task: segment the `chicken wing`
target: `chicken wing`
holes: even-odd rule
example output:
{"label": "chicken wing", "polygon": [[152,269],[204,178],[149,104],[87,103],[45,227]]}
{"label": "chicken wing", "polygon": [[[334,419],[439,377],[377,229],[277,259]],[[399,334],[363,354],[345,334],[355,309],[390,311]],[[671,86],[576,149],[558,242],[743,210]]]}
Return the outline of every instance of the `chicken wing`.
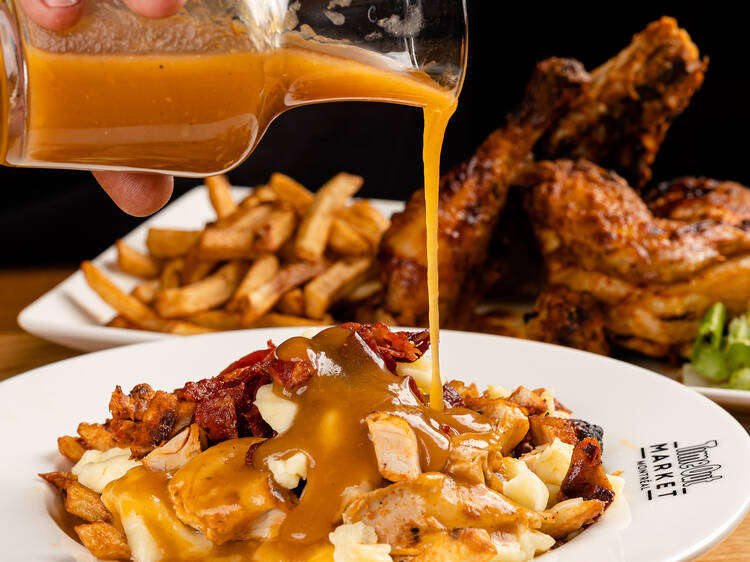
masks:
{"label": "chicken wing", "polygon": [[[472,310],[465,300],[467,285],[472,279],[471,272],[485,261],[489,241],[499,213],[505,203],[508,187],[512,184],[517,173],[528,160],[533,146],[545,130],[578,98],[588,81],[588,76],[579,62],[573,60],[552,58],[539,63],[528,85],[521,105],[509,115],[505,125],[491,134],[473,156],[442,177],[440,184],[439,209],[439,262],[441,315],[455,325],[461,316],[454,308],[460,297],[462,311]],[[385,309],[402,325],[423,325],[427,315],[425,214],[423,190],[419,190],[413,195],[404,212],[395,215],[381,245],[381,257],[385,286]]]}
{"label": "chicken wing", "polygon": [[692,96],[702,83],[707,65],[707,58],[701,58],[698,49],[686,31],[671,17],[662,17],[634,36],[630,45],[591,73],[591,86],[576,102],[569,112],[546,134],[535,151],[540,158],[584,158],[616,171],[628,180],[635,188],[640,189],[651,179],[651,166],[673,119],[686,108]]}

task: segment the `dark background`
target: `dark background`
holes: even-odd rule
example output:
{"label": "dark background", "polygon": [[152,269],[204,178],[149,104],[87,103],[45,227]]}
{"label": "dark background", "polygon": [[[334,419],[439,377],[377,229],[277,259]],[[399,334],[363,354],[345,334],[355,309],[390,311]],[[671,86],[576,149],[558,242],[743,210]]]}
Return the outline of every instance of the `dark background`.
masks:
{"label": "dark background", "polygon": [[[641,8],[634,6],[614,12],[610,4],[593,8],[565,2],[555,7],[535,2],[512,6],[496,0],[469,0],[470,53],[467,77],[458,110],[449,127],[443,152],[443,170],[469,155],[489,132],[500,124],[506,112],[516,104],[535,62],[552,55],[578,58],[590,70],[613,55],[629,42],[631,35],[662,15],[674,15],[710,61],[704,85],[671,129],[654,167],[655,182],[682,175],[702,175],[750,184],[746,136],[750,119],[750,75],[747,70],[746,23],[738,12],[701,3],[692,8],[683,3],[679,8]],[[421,112],[413,108],[367,103],[340,103],[295,109],[276,120],[250,159],[229,175],[236,185],[262,184],[273,171],[285,172],[313,189],[341,169],[365,176],[364,196],[405,199],[421,182]],[[119,211],[98,187],[88,173],[2,168],[0,172],[3,205],[0,209],[0,265],[69,264],[94,256],[141,221]],[[196,180],[177,179],[175,197],[200,181]]]}

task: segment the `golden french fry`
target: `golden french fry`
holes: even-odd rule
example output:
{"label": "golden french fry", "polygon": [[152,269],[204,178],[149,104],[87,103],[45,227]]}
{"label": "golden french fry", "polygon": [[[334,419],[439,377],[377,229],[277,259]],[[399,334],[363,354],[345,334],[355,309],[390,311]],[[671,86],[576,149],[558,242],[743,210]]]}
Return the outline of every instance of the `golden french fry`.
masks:
{"label": "golden french fry", "polygon": [[279,269],[279,260],[274,254],[267,254],[259,257],[251,266],[240,283],[232,298],[227,305],[227,310],[236,312],[241,310],[242,303],[248,296],[252,292],[272,278],[276,274]]}
{"label": "golden french fry", "polygon": [[127,329],[137,329],[136,326],[121,315],[118,314],[111,320],[105,326],[116,328]]}
{"label": "golden french fry", "polygon": [[223,219],[216,222],[215,226],[220,227],[253,230],[264,221],[274,208],[272,204],[261,204],[248,208],[241,208],[233,214]]}
{"label": "golden french fry", "polygon": [[278,196],[275,190],[273,190],[268,184],[255,187],[252,192],[240,203],[240,207],[244,209],[248,209],[264,203],[270,203],[278,200]]}
{"label": "golden french fry", "polygon": [[123,292],[100,270],[87,260],[80,265],[82,270],[89,285],[100,297],[129,321],[144,329],[159,331],[165,329],[165,321],[152,310],[136,298]]}
{"label": "golden french fry", "polygon": [[335,252],[341,255],[359,255],[371,253],[373,249],[369,241],[346,222],[339,218],[335,218],[332,223],[328,243],[329,247]]}
{"label": "golden french fry", "polygon": [[222,219],[232,215],[238,209],[238,205],[234,202],[231,192],[231,185],[228,179],[225,175],[220,175],[205,178],[205,183],[211,204],[215,211],[218,219]]}
{"label": "golden french fry", "polygon": [[372,265],[372,258],[363,257],[349,260],[341,260],[335,263],[308,283],[304,288],[305,306],[305,315],[311,318],[322,318],[328,308],[362,277]]}
{"label": "golden french fry", "polygon": [[185,264],[184,258],[175,258],[166,262],[162,271],[160,278],[160,289],[164,290],[173,288],[181,285],[182,274],[184,270]]}
{"label": "golden french fry", "polygon": [[369,280],[366,280],[355,287],[345,296],[346,300],[354,302],[367,299],[373,296],[383,289],[383,285],[381,281],[376,279]]}
{"label": "golden french fry", "polygon": [[139,277],[148,279],[156,277],[159,275],[161,268],[160,262],[152,257],[136,250],[121,240],[117,240],[115,244],[118,251],[118,266],[121,271]]}
{"label": "golden french fry", "polygon": [[342,206],[361,186],[364,180],[360,177],[342,172],[335,176],[319,189],[299,225],[295,242],[296,255],[300,258],[312,262],[316,262],[321,260],[327,243],[333,219],[333,213]]}
{"label": "golden french fry", "polygon": [[310,326],[329,325],[334,323],[333,317],[329,315],[325,315],[322,319],[312,319],[299,316],[270,312],[246,326],[252,328],[284,327],[287,326]]}
{"label": "golden french fry", "polygon": [[75,463],[79,461],[86,449],[83,445],[80,439],[70,436],[63,436],[58,438],[57,442],[58,444],[58,449],[61,454],[70,461]]}
{"label": "golden french fry", "polygon": [[148,233],[146,245],[154,258],[173,258],[185,255],[198,241],[202,231],[189,231],[165,229],[151,228]]}
{"label": "golden french fry", "polygon": [[131,294],[143,303],[148,305],[152,303],[158,291],[161,287],[161,281],[158,279],[152,279],[141,283],[134,288]]}
{"label": "golden french fry", "polygon": [[373,251],[377,250],[383,234],[390,225],[390,220],[385,217],[366,200],[360,200],[347,207],[342,208],[336,212],[337,219],[341,220],[345,222],[361,235],[367,239],[370,244]]}
{"label": "golden french fry", "polygon": [[163,331],[167,333],[178,335],[198,335],[213,332],[214,330],[208,327],[202,326],[189,322],[185,321],[174,320],[167,323],[166,327]]}
{"label": "golden french fry", "polygon": [[91,523],[99,521],[107,522],[111,520],[111,515],[107,509],[101,501],[99,494],[79,483],[74,481],[69,483],[65,490],[65,496],[64,507],[67,512]]}
{"label": "golden french fry", "polygon": [[305,214],[312,202],[314,198],[313,194],[302,185],[287,175],[279,173],[272,173],[269,183],[269,187],[278,195],[279,200],[289,205],[301,216]]}
{"label": "golden french fry", "polygon": [[242,328],[241,317],[238,313],[234,313],[221,309],[215,309],[196,313],[186,318],[192,324],[213,330],[223,331],[224,330],[234,330]]}
{"label": "golden french fry", "polygon": [[180,287],[163,290],[158,293],[155,300],[155,309],[163,318],[173,318],[186,316],[222,305],[229,300],[237,287],[244,272],[245,266],[242,262],[232,261],[222,266],[213,274],[196,283]]}
{"label": "golden french fry", "polygon": [[297,222],[295,212],[290,209],[278,209],[271,212],[267,218],[258,228],[254,247],[256,251],[265,252],[276,252],[293,235]]}
{"label": "golden french fry", "polygon": [[83,422],[78,425],[77,431],[86,449],[95,449],[101,451],[106,451],[116,446],[116,442],[112,434],[108,432],[104,426],[100,424],[92,424]]}
{"label": "golden french fry", "polygon": [[277,303],[276,308],[280,313],[296,316],[303,316],[305,312],[305,302],[303,292],[301,288],[297,287],[283,294]]}
{"label": "golden french fry", "polygon": [[247,295],[242,301],[243,315],[243,325],[251,324],[270,311],[283,294],[295,287],[307,281],[325,269],[326,265],[324,262],[312,263],[301,262],[286,266],[280,270],[270,279]]}
{"label": "golden french fry", "polygon": [[103,522],[97,522],[88,524],[76,525],[74,528],[82,543],[96,558],[103,560],[131,560],[131,552],[125,535],[111,524]]}
{"label": "golden french fry", "polygon": [[195,246],[185,257],[185,262],[182,277],[185,284],[192,284],[202,279],[212,272],[217,265],[217,261],[211,260],[204,260],[200,258],[199,251],[199,247]]}
{"label": "golden french fry", "polygon": [[210,227],[205,230],[200,241],[199,250],[198,254],[202,260],[212,261],[249,258],[254,254],[253,245],[255,234],[252,230],[229,228],[222,228]]}

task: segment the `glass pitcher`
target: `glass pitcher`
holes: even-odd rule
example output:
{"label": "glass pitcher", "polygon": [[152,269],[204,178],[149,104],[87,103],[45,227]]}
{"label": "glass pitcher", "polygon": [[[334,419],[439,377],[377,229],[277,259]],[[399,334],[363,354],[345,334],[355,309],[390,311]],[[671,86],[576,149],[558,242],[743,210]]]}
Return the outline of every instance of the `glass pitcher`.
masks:
{"label": "glass pitcher", "polygon": [[83,18],[69,30],[54,32],[38,27],[9,0],[0,0],[0,163],[15,166],[107,170],[155,171],[186,176],[202,176],[227,171],[242,162],[256,145],[273,118],[298,105],[341,100],[383,101],[432,108],[453,105],[462,85],[467,49],[466,0],[190,0],[178,14],[158,21],[137,16],[119,0],[89,0]]}

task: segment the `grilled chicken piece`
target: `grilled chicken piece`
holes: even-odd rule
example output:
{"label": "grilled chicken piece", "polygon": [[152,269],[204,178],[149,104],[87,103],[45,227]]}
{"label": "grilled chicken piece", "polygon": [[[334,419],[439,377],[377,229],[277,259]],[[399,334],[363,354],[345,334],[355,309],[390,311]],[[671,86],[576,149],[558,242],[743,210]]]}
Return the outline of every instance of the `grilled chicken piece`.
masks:
{"label": "grilled chicken piece", "polygon": [[409,558],[409,562],[453,562],[459,560],[463,562],[486,562],[492,560],[497,554],[497,550],[488,532],[482,529],[470,529],[456,529],[446,533],[440,533],[434,536],[424,537],[416,548],[417,553],[413,558]]}
{"label": "grilled chicken piece", "polygon": [[489,532],[498,531],[513,532],[519,525],[535,529],[541,525],[541,515],[511,502],[503,496],[481,484],[469,485],[461,483],[442,473],[424,473],[414,480],[396,483],[360,496],[351,503],[344,512],[344,523],[353,523],[361,521],[377,530],[379,542],[387,542],[395,548],[406,547],[419,541],[420,536],[460,528],[479,528]]}
{"label": "grilled chicken piece", "polygon": [[270,473],[256,469],[244,463],[249,446],[263,440],[258,438],[242,438],[225,441],[213,446],[189,461],[169,480],[168,489],[174,510],[180,521],[202,532],[212,543],[219,544],[234,540],[270,538],[267,523],[270,518],[278,525],[283,519],[284,513],[290,505],[287,492],[273,485]]}
{"label": "grilled chicken piece", "polygon": [[610,348],[605,331],[605,314],[602,306],[591,294],[572,291],[565,286],[549,286],[538,297],[531,317],[526,324],[525,336],[530,339],[572,347],[604,355],[609,355]]}
{"label": "grilled chicken piece", "polygon": [[[603,305],[605,330],[614,343],[652,356],[665,356],[679,352],[694,339],[702,315],[713,302],[721,299],[732,314],[744,313],[750,294],[750,246],[748,190],[738,184],[705,180],[678,180],[660,187],[647,206],[622,178],[589,162],[561,160],[539,163],[535,172],[541,181],[528,190],[527,206],[546,261],[550,286],[565,286],[568,292],[556,291],[556,299],[570,298],[572,307],[581,299],[575,293],[587,293]],[[686,223],[678,218],[698,220]],[[655,216],[651,209],[655,209],[661,216]]]}
{"label": "grilled chicken piece", "polygon": [[201,432],[198,424],[193,424],[178,434],[163,445],[153,450],[142,459],[143,464],[150,470],[155,471],[159,471],[172,472],[182,467],[192,458],[201,453],[203,446],[201,442]]}
{"label": "grilled chicken piece", "polygon": [[[506,198],[508,187],[529,157],[533,146],[541,135],[570,105],[579,95],[588,81],[588,76],[579,62],[571,60],[552,58],[539,63],[528,85],[521,105],[508,117],[505,125],[491,134],[473,156],[442,177],[439,198],[439,262],[441,314],[449,324],[461,324],[461,318],[473,309],[466,301],[466,294],[479,295],[480,288],[469,292],[466,287],[481,276],[471,274],[484,263],[491,234]],[[421,189],[412,196],[404,212],[395,215],[381,245],[381,259],[385,288],[384,308],[400,325],[425,325],[428,310],[426,284],[426,247],[424,195]]]}
{"label": "grilled chicken piece", "polygon": [[523,440],[529,429],[528,415],[522,406],[510,400],[500,398],[492,399],[485,396],[467,396],[464,399],[466,406],[488,417],[494,426],[498,437],[498,441],[503,455],[509,455],[518,444]]}
{"label": "grilled chicken piece", "polygon": [[712,221],[745,229],[750,227],[750,189],[738,183],[730,181],[720,181],[703,177],[684,177],[658,184],[655,188],[644,195],[644,199],[649,208],[655,216],[686,222]]}
{"label": "grilled chicken piece", "polygon": [[569,469],[561,485],[560,496],[561,501],[571,498],[582,498],[586,500],[596,499],[608,505],[614,500],[614,492],[601,464],[601,450],[598,439],[587,437],[575,445],[573,452]]}
{"label": "grilled chicken piece", "polygon": [[535,168],[536,184],[528,191],[527,208],[548,266],[557,263],[574,263],[583,269],[600,272],[635,284],[670,283],[687,279],[707,267],[723,262],[726,258],[750,251],[750,233],[734,226],[711,222],[687,223],[655,217],[638,195],[621,177],[587,161],[559,160],[539,163]]}
{"label": "grilled chicken piece", "polygon": [[376,412],[367,416],[366,421],[371,439],[373,444],[380,474],[386,479],[395,482],[415,479],[421,472],[417,438],[413,429],[404,418],[384,412]]}
{"label": "grilled chicken piece", "polygon": [[571,533],[592,522],[607,508],[605,503],[597,499],[585,500],[574,498],[557,504],[542,513],[543,519],[540,531],[557,539],[563,539]]}
{"label": "grilled chicken piece", "polygon": [[640,189],[650,180],[652,164],[668,129],[675,117],[686,108],[695,91],[702,85],[707,64],[707,58],[701,59],[698,49],[684,29],[680,29],[674,18],[662,17],[634,36],[630,45],[591,73],[591,86],[576,102],[569,112],[545,137],[535,151],[540,158],[584,158],[616,171]]}

